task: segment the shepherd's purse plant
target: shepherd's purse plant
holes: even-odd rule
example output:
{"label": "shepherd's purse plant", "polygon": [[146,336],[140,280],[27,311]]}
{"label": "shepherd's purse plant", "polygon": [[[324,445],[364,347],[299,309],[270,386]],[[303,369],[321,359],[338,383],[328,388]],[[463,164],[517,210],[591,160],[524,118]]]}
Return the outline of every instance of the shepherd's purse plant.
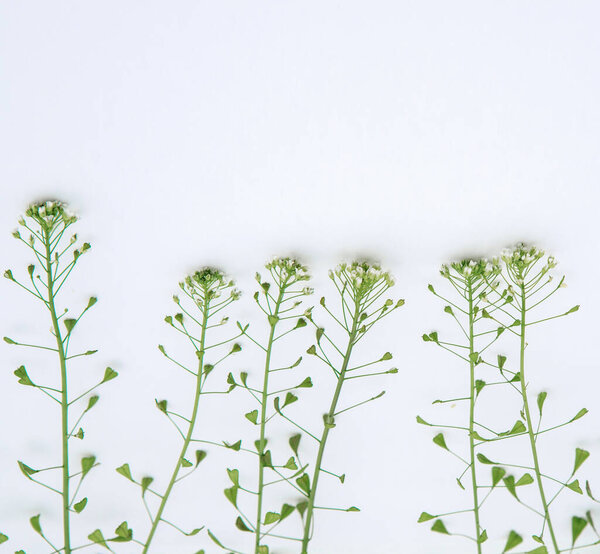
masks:
{"label": "shepherd's purse plant", "polygon": [[[90,244],[85,242],[77,247],[77,234],[67,237],[69,228],[77,221],[77,217],[69,212],[63,203],[54,200],[31,205],[26,211],[25,216],[19,219],[20,229],[14,231],[12,235],[30,250],[35,260],[27,269],[30,283],[25,284],[17,279],[9,268],[3,275],[37,299],[43,307],[51,325],[52,344],[30,344],[5,336],[4,341],[11,345],[27,347],[47,352],[55,358],[56,370],[54,383],[41,382],[22,365],[14,371],[19,383],[37,390],[57,405],[60,411],[57,424],[60,428],[60,458],[57,463],[47,467],[36,467],[29,461],[18,461],[19,468],[27,479],[38,484],[59,497],[62,511],[62,533],[42,529],[41,514],[30,517],[30,524],[55,553],[71,554],[72,551],[99,543],[107,545],[99,528],[89,534],[90,543],[72,546],[72,516],[83,512],[88,502],[88,498],[79,494],[81,485],[92,469],[98,465],[95,455],[84,456],[80,461],[80,470],[74,472],[70,458],[70,440],[84,440],[84,430],[80,425],[84,417],[98,402],[100,396],[90,393],[105,383],[117,377],[117,372],[107,366],[102,378],[83,392],[71,393],[69,385],[69,367],[81,358],[93,355],[96,350],[71,353],[71,340],[75,329],[83,317],[98,299],[92,296],[78,315],[70,317],[68,308],[61,309],[63,287],[82,255],[90,251]],[[131,540],[132,534],[124,521],[116,530],[116,536],[106,540],[118,542]],[[50,485],[45,477],[46,473],[60,473],[58,486]],[[72,417],[71,413],[77,406],[76,417]]]}

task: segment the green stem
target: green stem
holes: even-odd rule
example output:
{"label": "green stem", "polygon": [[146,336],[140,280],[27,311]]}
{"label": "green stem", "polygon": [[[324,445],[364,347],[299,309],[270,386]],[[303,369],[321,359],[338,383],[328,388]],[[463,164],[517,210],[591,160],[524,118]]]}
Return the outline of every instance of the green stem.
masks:
{"label": "green stem", "polygon": [[[317,487],[321,471],[321,467],[325,448],[331,426],[325,422],[314,468],[304,526],[301,554],[307,554],[311,530]],[[333,423],[333,421],[342,387],[348,367],[357,332],[360,312],[360,303],[358,299],[355,302],[355,311],[346,349],[333,398],[329,410],[324,418]]]}
{"label": "green stem", "polygon": [[267,416],[266,416],[268,396],[268,387],[272,348],[274,340],[276,326],[278,322],[279,313],[285,292],[286,282],[283,282],[280,287],[278,297],[275,304],[274,311],[272,315],[275,319],[270,323],[270,332],[266,352],[263,385],[261,396],[260,437],[258,452],[259,467],[258,474],[258,487],[257,510],[255,530],[255,554],[259,553],[261,534],[261,525],[263,501],[264,479],[264,460],[265,446],[264,442]]}
{"label": "green stem", "polygon": [[62,492],[64,550],[65,554],[71,554],[70,532],[69,487],[69,452],[68,441],[69,437],[68,416],[68,399],[66,357],[54,301],[54,282],[52,278],[52,262],[50,246],[50,239],[48,231],[44,231],[44,239],[46,254],[45,262],[46,266],[48,294],[48,307],[50,312],[60,361],[61,381],[61,434],[62,456]]}
{"label": "green stem", "polygon": [[199,402],[201,394],[203,365],[205,350],[205,339],[209,316],[208,301],[205,296],[203,307],[203,316],[201,330],[198,371],[196,381],[196,387],[192,415],[189,421],[189,424],[179,456],[168,485],[163,495],[157,512],[152,522],[152,526],[143,547],[143,554],[147,553],[161,519],[169,497],[177,478],[193,435],[199,406]]}
{"label": "green stem", "polygon": [[540,468],[532,419],[530,413],[526,387],[525,370],[525,334],[526,324],[525,320],[526,316],[526,299],[524,285],[521,285],[521,307],[520,352],[520,375],[521,389],[528,432],[533,459],[535,472],[541,500],[543,505],[544,515],[556,554],[560,554],[560,551],[551,520],[548,503],[545,495]]}
{"label": "green stem", "polygon": [[473,508],[476,532],[477,553],[481,554],[482,548],[480,540],[481,535],[480,519],[476,470],[474,427],[474,421],[476,394],[475,385],[475,364],[472,354],[474,354],[474,324],[473,301],[473,293],[470,281],[468,285],[469,317],[469,355],[470,369],[470,387],[469,438],[471,475],[473,498]]}

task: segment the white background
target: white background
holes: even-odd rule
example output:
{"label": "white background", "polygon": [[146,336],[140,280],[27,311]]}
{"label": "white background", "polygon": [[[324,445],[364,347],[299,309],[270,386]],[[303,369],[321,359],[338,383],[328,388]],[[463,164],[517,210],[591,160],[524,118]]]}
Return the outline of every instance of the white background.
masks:
{"label": "white background", "polygon": [[[440,285],[439,264],[466,255],[491,255],[519,240],[534,242],[557,256],[569,287],[552,300],[557,313],[581,302],[580,312],[531,332],[531,391],[548,390],[549,418],[558,423],[586,405],[590,415],[540,443],[544,458],[568,473],[575,445],[593,452],[581,473],[600,488],[600,413],[595,406],[599,381],[597,347],[598,280],[599,74],[598,2],[588,1],[368,2],[20,1],[0,5],[0,177],[3,209],[0,213],[2,265],[26,277],[27,251],[9,235],[29,201],[53,197],[67,201],[81,217],[77,232],[94,247],[80,263],[63,298],[75,310],[93,293],[101,299],[79,331],[77,346],[101,351],[73,364],[73,379],[92,383],[109,363],[122,377],[106,386],[85,425],[86,437],[78,451],[97,454],[100,463],[83,486],[91,502],[74,524],[81,537],[100,525],[106,535],[125,518],[141,540],[148,528],[136,489],[113,469],[128,460],[137,476],[151,473],[164,488],[179,443],[152,399],[168,397],[173,404],[189,410],[189,383],[155,349],[159,341],[184,356],[188,351],[161,319],[174,309],[170,299],[183,275],[204,264],[217,264],[238,280],[246,295],[231,313],[265,334],[252,303],[252,276],[271,255],[297,253],[311,266],[318,294],[330,294],[325,270],[342,260],[365,254],[380,259],[396,276],[395,296],[408,300],[373,336],[372,356],[391,350],[400,373],[365,386],[364,395],[387,388],[386,397],[349,415],[333,432],[327,456],[332,469],[347,473],[346,485],[322,482],[323,504],[361,506],[361,514],[319,513],[313,554],[462,553],[473,550],[463,539],[440,536],[415,521],[421,511],[442,512],[469,506],[454,480],[461,468],[430,440],[436,431],[415,424],[415,414],[441,422],[453,408],[430,405],[466,385],[464,367],[420,339],[421,333],[442,327],[444,306],[425,290],[429,281]],[[39,512],[48,534],[59,542],[59,501],[18,473],[16,458],[35,467],[58,462],[58,412],[42,394],[17,384],[12,371],[23,362],[39,378],[56,374],[56,361],[3,343],[0,415],[0,529],[12,537],[3,550],[47,551],[26,520]],[[249,550],[248,537],[233,528],[235,513],[221,492],[228,484],[223,467],[248,467],[249,459],[211,451],[202,468],[173,495],[171,513],[186,529],[206,523],[227,543]],[[22,340],[49,340],[47,313],[4,279],[0,283],[1,333]],[[205,406],[199,434],[225,441],[248,432],[245,397],[240,393]],[[500,501],[484,511],[490,536],[486,552],[500,552],[513,522],[526,532],[518,505],[499,490]],[[312,361],[301,366],[298,375],[311,374],[319,387],[305,392],[294,413],[317,426],[327,403],[329,375]],[[162,527],[157,536],[155,553],[217,552],[204,533],[188,540]],[[590,504],[569,491],[556,515],[563,544],[569,543],[569,515],[584,512]],[[259,373],[260,361],[249,346],[228,369]],[[293,347],[301,351],[313,340],[308,332]],[[130,543],[117,552],[138,552]],[[214,379],[217,386],[225,380],[226,370]]]}

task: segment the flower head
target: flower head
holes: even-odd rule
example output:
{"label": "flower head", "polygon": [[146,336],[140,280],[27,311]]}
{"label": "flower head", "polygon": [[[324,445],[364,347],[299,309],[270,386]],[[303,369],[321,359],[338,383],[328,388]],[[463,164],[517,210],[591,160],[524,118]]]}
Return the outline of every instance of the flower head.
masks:
{"label": "flower head", "polygon": [[211,267],[206,267],[188,276],[180,283],[180,287],[192,298],[199,308],[203,308],[205,304],[216,298],[220,297],[224,290],[230,288],[230,299],[235,300],[240,298],[241,292],[234,287],[234,281],[227,279],[225,275],[221,270]]}
{"label": "flower head", "polygon": [[486,280],[491,279],[500,273],[500,266],[497,258],[493,258],[489,261],[486,257],[479,259],[465,259],[457,262],[453,262],[449,265],[442,265],[440,273],[447,278],[451,278],[450,268],[463,279],[472,283],[482,279]]}
{"label": "flower head", "polygon": [[[48,200],[48,201],[32,204],[26,210],[25,215],[31,218],[39,224],[43,230],[50,232],[58,225],[62,223],[63,225],[67,226],[76,221],[77,217],[68,211],[65,203],[54,200]],[[26,224],[22,218],[18,221],[22,225]]]}
{"label": "flower head", "polygon": [[305,281],[310,279],[310,275],[308,273],[308,268],[296,259],[291,257],[275,257],[265,265],[266,269],[270,271],[274,278],[282,284],[285,283],[290,284],[297,281]]}
{"label": "flower head", "polygon": [[[531,269],[545,256],[545,252],[537,247],[520,243],[511,249],[504,249],[502,253],[502,259],[506,265],[510,277],[514,283],[520,286],[525,285],[527,280],[527,276]],[[539,271],[543,274],[547,273],[550,269],[556,267],[557,263],[553,256],[548,256],[545,264]]]}
{"label": "flower head", "polygon": [[337,277],[344,285],[348,285],[355,298],[364,298],[379,285],[383,285],[384,288],[389,288],[394,285],[394,281],[390,273],[382,270],[380,264],[363,261],[355,261],[351,263],[343,263],[338,266],[330,276],[333,278]]}

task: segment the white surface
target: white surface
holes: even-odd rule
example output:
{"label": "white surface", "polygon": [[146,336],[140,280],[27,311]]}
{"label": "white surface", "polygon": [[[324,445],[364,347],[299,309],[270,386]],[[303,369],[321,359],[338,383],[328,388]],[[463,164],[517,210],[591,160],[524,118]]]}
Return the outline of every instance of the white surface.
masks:
{"label": "white surface", "polygon": [[[449,357],[422,342],[419,335],[441,326],[443,306],[425,290],[428,282],[441,283],[436,271],[442,262],[466,254],[492,254],[520,239],[535,242],[557,256],[570,286],[556,300],[557,310],[581,303],[581,312],[537,331],[530,348],[536,364],[534,389],[547,389],[558,421],[586,405],[591,414],[544,445],[546,455],[570,465],[574,446],[588,447],[593,456],[582,470],[599,488],[600,416],[595,405],[599,381],[597,349],[599,156],[598,4],[594,2],[65,2],[19,1],[0,6],[0,141],[3,210],[0,215],[2,264],[23,276],[29,258],[10,233],[28,202],[48,196],[67,200],[80,215],[79,235],[93,244],[66,291],[73,306],[94,293],[101,299],[78,334],[81,348],[99,347],[97,357],[78,362],[84,376],[111,364],[122,376],[101,391],[101,401],[89,416],[83,448],[103,462],[86,483],[90,504],[79,518],[82,535],[99,526],[107,530],[127,518],[140,538],[145,534],[143,509],[135,490],[113,470],[124,461],[164,483],[174,457],[175,435],[152,403],[156,396],[185,404],[187,391],[155,348],[158,341],[176,348],[176,336],[162,321],[179,279],[198,265],[219,264],[244,285],[245,299],[236,308],[239,319],[253,319],[251,277],[272,254],[300,253],[313,268],[317,286],[327,287],[325,270],[343,258],[367,253],[380,259],[397,277],[396,295],[408,303],[381,328],[374,349],[393,350],[400,374],[372,384],[389,389],[385,399],[350,416],[332,437],[327,459],[349,477],[343,488],[332,483],[327,493],[341,504],[359,504],[362,514],[319,513],[313,554],[465,553],[469,544],[432,533],[416,520],[419,512],[461,508],[452,460],[430,442],[433,432],[414,423],[415,414],[440,414],[429,404],[464,377]],[[29,554],[44,550],[26,520],[40,511],[46,528],[58,530],[58,502],[42,489],[27,482],[16,468],[17,457],[31,464],[57,455],[57,413],[39,393],[17,385],[12,370],[41,359],[3,343],[0,463],[0,530],[20,539],[3,545],[6,552],[23,545]],[[232,543],[247,538],[233,529],[234,511],[220,492],[228,485],[222,464],[238,463],[213,452],[202,470],[172,500],[190,509],[177,520],[187,527],[207,523]],[[42,310],[4,279],[0,283],[2,333],[23,339],[40,337],[48,329]],[[240,406],[231,398],[205,413],[204,426],[216,438],[231,425],[247,428]],[[216,553],[206,538],[182,539],[163,528],[156,553],[190,552],[203,546]],[[487,516],[507,526],[514,504],[496,505]],[[314,389],[298,407],[323,406],[326,398]],[[317,378],[325,373],[315,364],[303,367]],[[560,524],[568,532],[567,512]],[[118,552],[138,551],[128,544]]]}

